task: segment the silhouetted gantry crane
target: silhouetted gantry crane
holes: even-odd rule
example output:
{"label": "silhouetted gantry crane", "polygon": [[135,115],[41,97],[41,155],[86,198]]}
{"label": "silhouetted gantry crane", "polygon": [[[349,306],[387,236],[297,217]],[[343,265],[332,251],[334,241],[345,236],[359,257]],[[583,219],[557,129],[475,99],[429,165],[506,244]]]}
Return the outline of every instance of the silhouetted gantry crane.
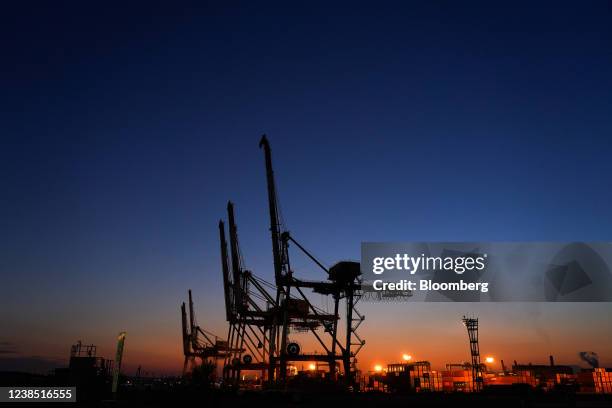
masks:
{"label": "silhouetted gantry crane", "polygon": [[181,306],[182,330],[183,349],[184,357],[183,376],[189,375],[197,365],[196,359],[201,359],[200,363],[205,363],[216,364],[217,360],[225,357],[229,350],[226,341],[221,339],[212,333],[205,330],[198,326],[196,321],[191,290],[188,291],[189,300],[189,322],[188,319],[185,302]]}
{"label": "silhouetted gantry crane", "polygon": [[226,355],[223,372],[224,379],[230,384],[237,385],[243,370],[256,370],[261,371],[261,377],[265,378],[269,362],[269,347],[276,305],[275,301],[266,288],[273,288],[273,285],[256,276],[250,271],[244,268],[238,240],[237,229],[234,216],[233,204],[229,201],[227,207],[229,227],[231,262],[231,273],[226,240],[224,222],[220,220],[219,225],[223,279],[226,310],[226,318],[229,323],[228,341],[230,352]]}
{"label": "silhouetted gantry crane", "polygon": [[[270,284],[244,268],[240,252],[232,202],[228,203],[228,215],[231,257],[231,274],[223,220],[219,224],[226,316],[229,323],[228,344],[230,351],[225,358],[224,377],[237,384],[242,370],[261,370],[261,376],[271,382],[286,383],[289,362],[312,361],[329,364],[329,379],[338,380],[338,363],[342,364],[344,381],[348,385],[354,384],[355,374],[355,357],[366,342],[357,335],[357,329],[365,318],[355,307],[361,296],[360,266],[358,262],[339,262],[330,268],[326,267],[299,243],[284,229],[279,214],[270,146],[265,134],[260,141],[260,148],[264,149],[275,284]],[[309,281],[297,278],[290,265],[289,250],[291,244],[313,262],[316,267],[325,273],[326,281]],[[324,351],[316,353],[304,353],[297,342],[293,342],[288,338],[291,331],[310,332]],[[333,313],[326,312],[314,305],[308,297],[308,292],[323,295],[333,299]],[[340,316],[340,305],[343,300],[345,305],[345,313],[342,320]],[[344,326],[344,338],[340,339],[339,325],[343,320]]]}

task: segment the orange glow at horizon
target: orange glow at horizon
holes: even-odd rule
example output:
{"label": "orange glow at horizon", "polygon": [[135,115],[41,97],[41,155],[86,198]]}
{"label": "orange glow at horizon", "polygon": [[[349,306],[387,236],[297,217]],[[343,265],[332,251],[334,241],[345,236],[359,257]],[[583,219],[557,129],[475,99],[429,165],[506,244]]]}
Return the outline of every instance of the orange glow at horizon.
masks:
{"label": "orange glow at horizon", "polygon": [[[559,364],[582,365],[576,350],[593,349],[597,351],[604,366],[612,365],[612,348],[608,340],[612,332],[612,321],[598,317],[597,313],[604,315],[600,304],[546,304],[537,306],[534,321],[528,319],[533,313],[534,305],[487,304],[470,306],[481,317],[480,342],[482,349],[495,353],[483,354],[483,361],[491,365],[487,358],[492,356],[494,365],[498,360],[511,361],[516,360],[520,363],[548,364],[548,357],[551,353]],[[382,373],[387,363],[403,361],[403,354],[431,362],[432,369],[442,369],[448,363],[462,363],[470,359],[468,338],[464,327],[458,324],[455,311],[448,304],[410,304],[410,314],[405,313],[406,304],[365,304],[361,311],[370,319],[360,329],[359,334],[368,342],[358,355],[357,366],[364,371],[373,369],[379,365]],[[117,315],[112,317],[121,322],[120,326],[128,331],[122,371],[133,376],[140,365],[144,371],[158,375],[181,375],[184,358],[182,354],[180,326],[169,305],[169,314],[158,319],[150,318],[134,322]],[[116,351],[116,324],[103,322],[107,325],[81,323],[68,325],[61,319],[56,321],[52,333],[44,327],[31,326],[27,336],[18,333],[7,340],[20,344],[19,357],[40,354],[57,361],[54,366],[61,367],[68,365],[68,348],[78,338],[98,346],[98,355],[110,359]],[[318,351],[318,342],[309,333],[294,335],[306,351]],[[226,322],[219,316],[206,319],[206,329],[219,333],[226,331]],[[568,325],[567,316],[573,314],[590,315],[593,319],[572,319]],[[406,345],[406,339],[414,334],[415,326],[419,331],[419,336]],[[205,308],[201,305],[203,316]],[[452,316],[444,321],[446,315]]]}

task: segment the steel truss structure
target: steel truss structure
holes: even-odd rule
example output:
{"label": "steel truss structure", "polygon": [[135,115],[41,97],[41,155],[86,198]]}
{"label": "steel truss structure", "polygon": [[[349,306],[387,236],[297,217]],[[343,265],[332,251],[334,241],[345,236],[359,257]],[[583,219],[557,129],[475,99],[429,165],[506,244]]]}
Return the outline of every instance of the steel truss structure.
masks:
{"label": "steel truss structure", "polygon": [[[264,134],[259,147],[264,149],[274,271],[274,285],[264,281],[245,268],[239,247],[237,230],[232,202],[228,203],[228,215],[230,246],[230,254],[228,254],[224,223],[220,221],[219,228],[226,314],[229,325],[228,338],[228,352],[224,360],[224,379],[235,386],[239,383],[241,370],[258,370],[268,383],[284,385],[287,379],[288,366],[289,362],[310,361],[328,364],[330,380],[337,380],[342,365],[344,384],[353,385],[355,378],[355,357],[365,343],[356,332],[365,317],[355,308],[361,296],[360,265],[356,262],[340,262],[330,268],[326,267],[292,237],[288,231],[283,230],[278,208],[270,145]],[[294,246],[309,258],[327,277],[327,281],[309,281],[297,278],[292,270],[289,258],[289,246]],[[298,343],[290,341],[289,334],[293,331],[311,333],[323,352],[304,353]],[[333,313],[328,313],[315,306],[308,296],[307,291],[326,296],[333,301]],[[340,339],[339,325],[343,320],[345,338]],[[341,301],[345,307],[344,317],[340,317]]]}
{"label": "steel truss structure", "polygon": [[188,290],[188,298],[189,316],[187,316],[186,306],[183,301],[181,308],[182,334],[184,361],[183,370],[183,376],[189,376],[198,365],[197,359],[199,359],[201,364],[207,363],[216,365],[217,360],[225,357],[228,352],[227,342],[210,332],[203,329],[197,324],[195,315],[191,289]]}
{"label": "steel truss structure", "polygon": [[477,392],[482,390],[483,385],[482,366],[480,360],[478,329],[478,318],[469,318],[464,316],[462,320],[467,329],[468,333],[471,358],[471,364],[473,387],[473,391]]}

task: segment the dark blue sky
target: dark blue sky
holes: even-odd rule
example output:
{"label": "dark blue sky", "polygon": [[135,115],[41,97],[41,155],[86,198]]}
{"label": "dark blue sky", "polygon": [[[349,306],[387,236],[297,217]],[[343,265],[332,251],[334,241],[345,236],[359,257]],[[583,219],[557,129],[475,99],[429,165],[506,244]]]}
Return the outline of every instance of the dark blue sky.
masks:
{"label": "dark blue sky", "polygon": [[[178,346],[178,305],[188,286],[193,288],[212,328],[222,333],[221,292],[216,222],[224,215],[226,199],[235,201],[245,262],[261,276],[272,278],[262,151],[256,145],[264,131],[271,140],[281,203],[288,229],[326,263],[358,257],[361,240],[609,240],[612,227],[612,159],[612,9],[608,2],[420,2],[308,4],[217,4],[190,6],[42,2],[0,12],[2,148],[0,152],[1,188],[2,325],[10,328],[7,342],[22,342],[22,354],[33,354],[38,347],[60,357],[70,341],[89,336],[102,344],[122,327],[138,335],[144,351]],[[31,331],[47,335],[46,344],[32,341]],[[170,343],[150,344],[153,333]]]}

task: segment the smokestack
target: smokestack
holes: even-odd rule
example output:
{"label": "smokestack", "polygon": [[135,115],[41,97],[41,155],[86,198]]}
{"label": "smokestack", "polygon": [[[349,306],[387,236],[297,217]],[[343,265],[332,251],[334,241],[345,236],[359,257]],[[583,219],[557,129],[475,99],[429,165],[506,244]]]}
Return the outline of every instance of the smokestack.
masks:
{"label": "smokestack", "polygon": [[598,356],[597,353],[593,352],[580,352],[579,355],[582,360],[586,362],[594,368],[598,368],[599,366]]}
{"label": "smokestack", "polygon": [[514,360],[514,366],[518,366],[518,364],[516,360]]}
{"label": "smokestack", "polygon": [[501,364],[502,370],[505,374],[507,370],[506,369],[503,359],[500,360]]}
{"label": "smokestack", "polygon": [[554,359],[553,355],[551,355],[549,356],[550,366],[553,367],[555,366]]}

